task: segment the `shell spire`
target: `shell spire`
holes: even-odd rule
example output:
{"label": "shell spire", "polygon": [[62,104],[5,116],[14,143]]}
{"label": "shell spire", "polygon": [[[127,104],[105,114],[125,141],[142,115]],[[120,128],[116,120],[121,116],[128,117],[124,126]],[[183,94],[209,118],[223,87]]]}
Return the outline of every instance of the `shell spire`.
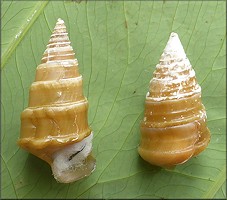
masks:
{"label": "shell spire", "polygon": [[185,162],[190,158],[198,154],[206,148],[210,140],[210,132],[206,125],[206,112],[201,100],[201,88],[196,80],[195,73],[188,59],[178,36],[176,33],[171,33],[170,37],[153,74],[153,77],[150,82],[149,92],[147,94],[145,104],[145,110],[144,119],[141,123],[141,142],[138,151],[142,158],[152,164],[160,166],[168,167]]}
{"label": "shell spire", "polygon": [[169,40],[162,54],[160,59],[159,64],[156,65],[156,69],[153,74],[153,77],[150,83],[150,89],[147,97],[156,101],[160,101],[170,99],[178,99],[182,97],[190,96],[197,93],[201,93],[201,88],[197,82],[195,75],[195,71],[193,70],[189,60],[186,56],[185,52],[178,36],[176,33],[171,33]]}
{"label": "shell spire", "polygon": [[55,27],[41,61],[36,70],[36,77],[30,88],[29,95],[29,106],[21,113],[21,132],[18,144],[23,148],[50,164],[55,178],[60,182],[66,183],[75,181],[89,175],[95,168],[95,160],[91,155],[93,133],[88,125],[87,115],[88,113],[88,102],[86,98],[83,94],[82,79],[78,69],[78,62],[71,46],[66,27],[63,20],[58,19]]}
{"label": "shell spire", "polygon": [[75,59],[75,54],[73,51],[73,49],[70,44],[71,44],[70,40],[69,39],[68,34],[66,30],[66,27],[63,20],[59,18],[57,22],[46,49],[43,55],[42,62],[43,63],[45,63],[56,60],[73,59]]}
{"label": "shell spire", "polygon": [[186,57],[186,55],[183,47],[177,33],[172,32],[170,36],[166,46],[162,55],[162,57],[165,57],[165,55],[169,55],[170,57],[175,58],[173,57],[185,59]]}

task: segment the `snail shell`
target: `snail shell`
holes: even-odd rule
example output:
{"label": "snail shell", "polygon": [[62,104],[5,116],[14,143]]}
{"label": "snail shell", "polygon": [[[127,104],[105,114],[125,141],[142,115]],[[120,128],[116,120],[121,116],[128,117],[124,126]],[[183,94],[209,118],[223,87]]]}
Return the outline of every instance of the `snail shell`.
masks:
{"label": "snail shell", "polygon": [[176,33],[171,33],[169,40],[160,59],[160,63],[156,65],[156,69],[153,74],[153,78],[151,79],[149,91],[146,96],[144,118],[140,125],[141,135],[141,141],[138,150],[141,157],[148,162],[154,165],[165,167],[171,167],[185,162],[192,157],[197,155],[205,149],[210,140],[210,132],[206,125],[206,117],[207,119],[205,108],[201,101],[201,88],[197,82],[194,71],[185,53],[181,43]]}
{"label": "snail shell", "polygon": [[50,164],[55,178],[60,182],[66,183],[75,181],[89,175],[95,168],[95,160],[91,155],[93,134],[88,125],[87,115],[88,113],[88,100],[83,96],[82,77],[79,73],[78,68],[78,62],[73,51],[63,20],[58,19],[55,27],[41,61],[36,70],[36,77],[30,88],[28,109],[27,107],[21,114],[21,129],[20,138],[18,141],[19,146]]}

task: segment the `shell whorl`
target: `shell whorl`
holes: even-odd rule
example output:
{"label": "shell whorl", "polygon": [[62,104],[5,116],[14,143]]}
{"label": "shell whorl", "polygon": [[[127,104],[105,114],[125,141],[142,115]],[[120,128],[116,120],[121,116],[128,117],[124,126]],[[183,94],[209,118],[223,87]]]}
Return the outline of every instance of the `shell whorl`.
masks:
{"label": "shell whorl", "polygon": [[198,84],[195,76],[195,72],[192,68],[191,64],[186,55],[182,45],[178,36],[176,33],[171,33],[169,40],[162,54],[160,59],[159,64],[156,65],[156,69],[153,74],[153,77],[150,82],[150,89],[147,95],[147,98],[156,101],[161,101],[171,99],[177,99],[192,95],[201,92],[201,88]]}
{"label": "shell whorl", "polygon": [[35,155],[51,164],[51,155],[60,148],[72,144],[79,142],[92,133],[88,125],[87,115],[88,107],[88,103],[86,98],[83,94],[82,81],[82,77],[79,72],[78,67],[78,62],[73,51],[63,19],[58,19],[55,27],[41,61],[41,64],[37,66],[35,80],[31,85],[29,93],[29,106],[21,113],[21,135],[18,142],[21,147],[26,149]]}
{"label": "shell whorl", "polygon": [[146,97],[144,118],[140,125],[141,135],[141,141],[138,150],[141,157],[145,160],[152,164],[160,166],[167,167],[183,163],[192,157],[198,154],[206,148],[210,140],[210,132],[206,125],[206,117],[207,119],[205,108],[201,101],[201,88],[197,82],[194,71],[185,53],[182,45],[176,33],[171,33],[169,40],[166,46],[150,82],[150,87]]}

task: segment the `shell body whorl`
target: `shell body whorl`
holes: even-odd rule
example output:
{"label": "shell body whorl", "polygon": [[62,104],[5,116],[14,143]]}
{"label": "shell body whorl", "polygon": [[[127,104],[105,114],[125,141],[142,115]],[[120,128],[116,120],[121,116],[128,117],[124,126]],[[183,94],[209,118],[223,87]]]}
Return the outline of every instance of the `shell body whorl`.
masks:
{"label": "shell body whorl", "polygon": [[141,133],[141,141],[138,150],[142,158],[152,164],[165,167],[171,166],[186,162],[190,158],[198,154],[206,148],[210,140],[210,132],[206,125],[206,112],[201,100],[201,88],[197,82],[194,71],[185,53],[177,34],[176,33],[172,33],[158,64],[151,80],[149,91],[146,96],[144,118],[140,125]]}
{"label": "shell body whorl", "polygon": [[[79,72],[78,67],[78,62],[73,51],[63,20],[59,19],[55,27],[41,61],[41,64],[37,66],[35,80],[30,87],[29,96],[29,106],[21,113],[21,132],[18,144],[23,148],[52,165],[54,161],[53,155],[57,152],[73,144],[79,143],[89,136],[92,132],[88,125],[87,115],[88,113],[88,102],[86,98],[83,94],[82,81],[82,77]],[[94,163],[88,165],[94,168]],[[93,158],[91,162],[95,162]]]}

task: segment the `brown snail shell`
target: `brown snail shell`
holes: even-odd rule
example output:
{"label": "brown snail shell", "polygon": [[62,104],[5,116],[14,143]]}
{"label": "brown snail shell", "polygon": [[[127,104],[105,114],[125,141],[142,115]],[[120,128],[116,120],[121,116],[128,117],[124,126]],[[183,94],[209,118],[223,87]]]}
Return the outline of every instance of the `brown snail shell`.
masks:
{"label": "brown snail shell", "polygon": [[197,82],[194,71],[185,53],[181,43],[176,33],[171,33],[170,37],[158,64],[150,82],[150,87],[146,97],[144,118],[140,125],[141,135],[141,141],[138,150],[141,157],[148,162],[154,165],[165,167],[171,167],[185,162],[192,157],[197,155],[205,149],[210,140],[210,132],[206,125],[206,117],[207,119],[205,108],[201,101],[201,88]]}
{"label": "brown snail shell", "polygon": [[78,68],[78,62],[71,46],[66,28],[63,20],[58,19],[55,27],[43,56],[41,63],[36,70],[36,77],[30,88],[28,109],[27,107],[21,114],[21,129],[20,138],[18,141],[19,146],[45,161],[51,165],[54,176],[59,182],[65,183],[74,181],[89,175],[95,168],[95,160],[91,155],[93,133],[89,127],[87,118],[88,110],[88,102],[86,98],[83,94],[82,81],[82,77],[79,73]]}

